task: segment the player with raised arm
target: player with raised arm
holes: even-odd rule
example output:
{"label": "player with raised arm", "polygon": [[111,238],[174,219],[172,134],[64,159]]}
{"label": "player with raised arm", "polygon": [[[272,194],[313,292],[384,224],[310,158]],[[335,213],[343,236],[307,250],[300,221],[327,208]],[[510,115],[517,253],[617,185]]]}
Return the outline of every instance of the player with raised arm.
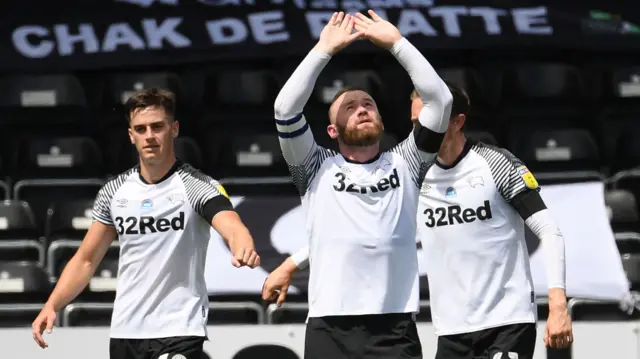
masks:
{"label": "player with raised arm", "polygon": [[[297,68],[283,87],[275,102],[276,125],[284,157],[287,162],[306,211],[306,225],[311,255],[309,289],[309,317],[305,340],[305,358],[422,358],[422,352],[413,315],[419,310],[417,249],[415,243],[416,217],[420,184],[440,145],[448,124],[452,95],[423,55],[399,33],[397,28],[370,11],[371,19],[359,13],[354,17],[336,12],[320,35],[318,43]],[[330,105],[328,134],[338,142],[339,153],[317,146],[302,112],[320,73],[331,57],[358,37],[366,37],[375,44],[391,52],[407,71],[426,104],[419,117],[419,124],[406,140],[387,152],[379,152],[379,141],[384,128],[374,99],[365,91],[353,89],[342,90]],[[263,299],[272,300],[285,291],[283,287],[266,282],[263,291]]]}
{"label": "player with raised arm", "polygon": [[172,92],[156,89],[145,89],[134,94],[125,104],[129,125],[128,133],[139,154],[139,164],[110,180],[101,188],[94,203],[93,222],[79,248],[64,269],[51,295],[32,325],[34,340],[43,348],[48,346],[42,336],[45,329],[50,333],[56,318],[56,313],[73,300],[86,287],[113,240],[118,238],[120,246],[117,287],[111,322],[110,358],[115,359],[151,359],[163,356],[200,359],[203,352],[209,303],[204,274],[206,256],[211,226],[228,242],[233,255],[232,264],[237,267],[246,266],[253,268],[259,265],[261,259],[255,251],[252,237],[233,208],[222,186],[215,180],[176,158],[174,152],[174,138],[178,135],[179,125],[174,118],[175,101]]}
{"label": "player with raised arm", "polygon": [[[493,358],[532,359],[536,340],[537,309],[525,237],[525,224],[541,241],[547,264],[549,312],[544,338],[545,345],[554,348],[567,348],[573,341],[571,320],[568,313],[565,289],[565,261],[563,236],[539,193],[540,188],[535,178],[522,161],[505,149],[468,139],[463,130],[470,108],[470,100],[464,90],[452,84],[447,84],[454,98],[449,126],[434,166],[429,169],[422,185],[418,218],[418,236],[422,243],[429,282],[431,312],[438,339],[436,359]],[[419,91],[414,90],[411,96],[411,118],[416,126],[423,106]]]}

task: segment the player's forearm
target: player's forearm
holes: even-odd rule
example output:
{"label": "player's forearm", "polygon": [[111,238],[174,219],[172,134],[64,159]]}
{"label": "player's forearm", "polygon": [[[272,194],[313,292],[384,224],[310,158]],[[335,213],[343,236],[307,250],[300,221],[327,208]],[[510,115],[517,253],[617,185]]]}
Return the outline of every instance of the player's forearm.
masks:
{"label": "player's forearm", "polygon": [[440,133],[446,132],[452,104],[453,97],[448,88],[428,61],[420,52],[417,48],[410,43],[406,38],[402,38],[389,50],[405,69],[410,77],[425,106],[432,109],[431,112],[445,114],[441,116],[420,116],[419,120],[421,125],[433,131]]}
{"label": "player's forearm", "polygon": [[55,311],[59,311],[77,297],[89,283],[99,263],[83,259],[75,255],[67,264],[58,280],[56,285],[46,304],[52,307]]}
{"label": "player's forearm", "polygon": [[243,226],[237,226],[225,237],[223,237],[228,244],[232,252],[235,253],[237,249],[242,248],[255,248],[253,239],[250,233],[246,227],[242,225]]}
{"label": "player's forearm", "polygon": [[297,252],[291,255],[289,258],[295,266],[294,270],[300,268],[298,269],[303,269],[307,267],[309,262],[309,248],[310,247],[306,246],[305,247],[301,249]]}
{"label": "player's forearm", "polygon": [[[544,209],[534,213],[526,219],[525,223],[531,230],[541,241],[542,246],[545,258],[548,283],[550,304],[552,300],[557,303],[561,304],[567,300],[564,294],[566,286],[566,275],[565,252],[564,238],[560,230],[548,209]],[[553,291],[553,299],[550,297]]]}
{"label": "player's forearm", "polygon": [[327,53],[314,49],[308,54],[296,69],[283,87],[275,100],[274,111],[276,120],[281,121],[285,121],[290,120],[302,112],[303,109],[310,97],[318,77],[331,58]]}

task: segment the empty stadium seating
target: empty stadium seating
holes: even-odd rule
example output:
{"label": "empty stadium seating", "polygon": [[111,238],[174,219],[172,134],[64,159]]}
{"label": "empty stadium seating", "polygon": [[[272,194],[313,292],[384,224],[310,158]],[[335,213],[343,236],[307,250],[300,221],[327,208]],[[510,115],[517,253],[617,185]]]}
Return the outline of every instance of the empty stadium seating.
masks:
{"label": "empty stadium seating", "polygon": [[[6,138],[0,147],[0,198],[7,201],[0,202],[0,294],[0,326],[27,326],[40,308],[39,304],[77,249],[90,223],[94,197],[107,179],[137,164],[137,155],[128,137],[124,101],[138,88],[161,87],[175,91],[178,101],[176,118],[180,123],[180,135],[175,143],[177,156],[221,181],[231,195],[252,195],[272,204],[273,212],[291,209],[268,197],[286,194],[299,201],[280,148],[273,117],[276,95],[299,61],[296,57],[267,66],[263,64],[202,65],[157,71],[115,71],[97,75],[73,74],[0,76],[0,130]],[[605,198],[623,265],[633,290],[640,290],[640,173],[633,170],[640,165],[640,103],[639,66],[614,64],[598,70],[584,70],[577,64],[521,58],[515,62],[469,61],[434,61],[443,78],[464,88],[470,96],[472,110],[464,127],[469,138],[505,147],[524,161],[542,183],[608,180]],[[328,103],[343,86],[358,86],[370,92],[380,107],[386,131],[380,147],[387,150],[408,136],[411,126],[409,119],[409,94],[414,85],[394,59],[383,57],[362,61],[348,58],[334,60],[320,76],[304,113],[319,145],[337,150],[337,144],[326,135]],[[79,301],[65,308],[59,319],[61,325],[76,326],[103,325],[109,323],[118,270],[119,243],[114,242]],[[209,316],[210,324],[303,323],[308,313],[303,293],[281,308],[265,307],[257,298],[213,298]],[[573,301],[573,312],[577,320],[630,319],[612,303]],[[423,310],[419,319],[430,321],[428,282],[423,276],[421,295]],[[271,271],[285,255],[268,246],[258,250],[272,254],[273,263],[263,263],[263,267]],[[294,281],[306,283],[309,271],[300,271]],[[544,302],[539,304],[540,317],[546,317]]]}

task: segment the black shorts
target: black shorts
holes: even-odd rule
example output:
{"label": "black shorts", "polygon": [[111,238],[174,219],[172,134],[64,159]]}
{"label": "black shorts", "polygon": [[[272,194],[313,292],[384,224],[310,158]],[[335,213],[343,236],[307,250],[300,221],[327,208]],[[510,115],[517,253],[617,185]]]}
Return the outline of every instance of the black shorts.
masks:
{"label": "black shorts", "polygon": [[524,323],[497,327],[479,331],[461,334],[441,336],[438,339],[436,359],[532,359],[534,352],[536,336],[536,325],[533,323]]}
{"label": "black shorts", "polygon": [[110,338],[110,359],[194,359],[201,359],[203,354],[203,344],[206,337],[197,337],[192,336],[188,337],[174,337],[151,339],[128,339]]}
{"label": "black shorts", "polygon": [[399,313],[397,314],[363,315],[355,316],[337,316],[309,318],[306,329],[304,359],[375,359],[422,358],[422,349],[413,315],[409,313]]}

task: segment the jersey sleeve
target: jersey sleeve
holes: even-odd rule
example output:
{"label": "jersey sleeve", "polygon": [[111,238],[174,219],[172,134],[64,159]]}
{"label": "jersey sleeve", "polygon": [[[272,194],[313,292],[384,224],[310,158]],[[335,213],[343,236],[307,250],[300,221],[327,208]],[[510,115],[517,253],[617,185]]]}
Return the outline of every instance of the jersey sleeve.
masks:
{"label": "jersey sleeve", "polygon": [[540,192],[540,188],[536,179],[523,162],[506,149],[485,145],[480,148],[479,152],[486,160],[490,168],[495,184],[502,197],[511,204],[516,196],[532,191]]}
{"label": "jersey sleeve", "polygon": [[184,184],[187,197],[195,211],[197,213],[208,222],[209,224],[215,215],[222,211],[230,210],[233,211],[234,209],[228,195],[223,187],[219,182],[197,170],[194,169],[189,166],[185,166],[180,172],[182,180]]}
{"label": "jersey sleeve", "polygon": [[[395,146],[389,152],[395,153],[404,159],[411,175],[412,180],[417,187],[420,188],[425,175],[429,167],[432,162],[427,162],[427,158],[423,157],[421,151],[418,150],[414,135],[412,133],[406,139]],[[432,161],[435,157],[431,157]]]}
{"label": "jersey sleeve", "polygon": [[98,193],[94,202],[92,213],[92,220],[100,222],[106,225],[113,226],[113,221],[111,213],[111,202],[115,191],[112,190],[108,187],[109,183],[100,189]]}
{"label": "jersey sleeve", "polygon": [[106,225],[113,226],[113,219],[111,211],[111,204],[116,193],[129,177],[131,174],[136,172],[136,168],[133,168],[111,179],[106,183],[102,187],[97,194],[92,211],[92,221],[98,221]]}
{"label": "jersey sleeve", "polygon": [[329,61],[331,57],[330,55],[312,50],[299,65],[284,85],[277,97],[274,104],[274,114],[277,131],[283,156],[288,165],[295,185],[301,195],[305,194],[311,182],[324,160],[330,156],[330,151],[317,145],[310,128],[302,112],[303,108],[310,97],[319,74]]}

